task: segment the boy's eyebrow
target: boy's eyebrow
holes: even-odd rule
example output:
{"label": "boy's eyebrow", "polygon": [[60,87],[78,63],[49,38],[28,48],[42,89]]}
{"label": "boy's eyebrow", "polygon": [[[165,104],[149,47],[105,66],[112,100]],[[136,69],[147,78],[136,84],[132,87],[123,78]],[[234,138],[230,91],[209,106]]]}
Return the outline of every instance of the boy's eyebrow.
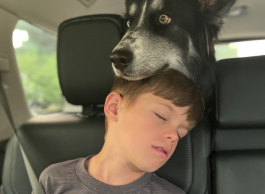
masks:
{"label": "boy's eyebrow", "polygon": [[161,102],[157,104],[159,104],[165,106],[169,109],[170,109],[171,113],[173,110],[172,106],[168,105],[169,104],[161,103]]}

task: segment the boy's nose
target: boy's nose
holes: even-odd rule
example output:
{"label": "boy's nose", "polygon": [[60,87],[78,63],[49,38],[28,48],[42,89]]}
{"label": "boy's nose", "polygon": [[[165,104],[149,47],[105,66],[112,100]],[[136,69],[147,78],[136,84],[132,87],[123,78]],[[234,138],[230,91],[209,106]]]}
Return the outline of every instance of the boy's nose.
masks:
{"label": "boy's nose", "polygon": [[178,142],[179,140],[179,136],[176,131],[168,131],[166,134],[166,136],[167,140],[171,142],[172,143]]}

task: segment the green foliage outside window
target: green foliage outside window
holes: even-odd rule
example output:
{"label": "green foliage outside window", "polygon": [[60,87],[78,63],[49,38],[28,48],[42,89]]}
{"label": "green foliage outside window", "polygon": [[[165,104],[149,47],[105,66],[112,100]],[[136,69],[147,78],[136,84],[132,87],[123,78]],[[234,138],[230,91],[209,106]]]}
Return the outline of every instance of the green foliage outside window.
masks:
{"label": "green foliage outside window", "polygon": [[47,32],[28,23],[23,21],[19,21],[15,29],[27,31],[29,39],[23,43],[21,47],[15,49],[17,61],[19,68],[24,89],[29,106],[32,111],[37,114],[42,114],[61,111],[62,107],[62,97],[61,90],[59,84],[57,72],[56,51],[56,45],[57,37]]}

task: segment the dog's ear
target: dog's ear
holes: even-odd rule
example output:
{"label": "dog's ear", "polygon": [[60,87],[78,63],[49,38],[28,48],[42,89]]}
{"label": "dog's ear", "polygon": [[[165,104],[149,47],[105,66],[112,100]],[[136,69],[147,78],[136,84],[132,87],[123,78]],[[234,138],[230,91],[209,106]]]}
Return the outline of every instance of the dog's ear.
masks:
{"label": "dog's ear", "polygon": [[231,8],[234,4],[236,0],[198,0],[200,8],[200,11],[202,15],[202,22],[208,26],[211,25],[209,26],[215,27],[215,30],[219,31],[223,24],[223,19],[228,13]]}

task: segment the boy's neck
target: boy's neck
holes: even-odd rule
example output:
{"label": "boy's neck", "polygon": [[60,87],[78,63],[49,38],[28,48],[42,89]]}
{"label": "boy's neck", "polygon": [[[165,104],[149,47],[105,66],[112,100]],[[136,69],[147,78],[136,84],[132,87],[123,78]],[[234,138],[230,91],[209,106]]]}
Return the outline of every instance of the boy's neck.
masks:
{"label": "boy's neck", "polygon": [[119,150],[115,149],[114,150],[115,145],[109,146],[105,141],[105,143],[101,151],[96,155],[86,161],[85,164],[86,171],[93,177],[98,180],[104,183],[111,185],[123,185],[128,184],[138,179],[146,173],[142,171],[135,166],[123,156]]}

